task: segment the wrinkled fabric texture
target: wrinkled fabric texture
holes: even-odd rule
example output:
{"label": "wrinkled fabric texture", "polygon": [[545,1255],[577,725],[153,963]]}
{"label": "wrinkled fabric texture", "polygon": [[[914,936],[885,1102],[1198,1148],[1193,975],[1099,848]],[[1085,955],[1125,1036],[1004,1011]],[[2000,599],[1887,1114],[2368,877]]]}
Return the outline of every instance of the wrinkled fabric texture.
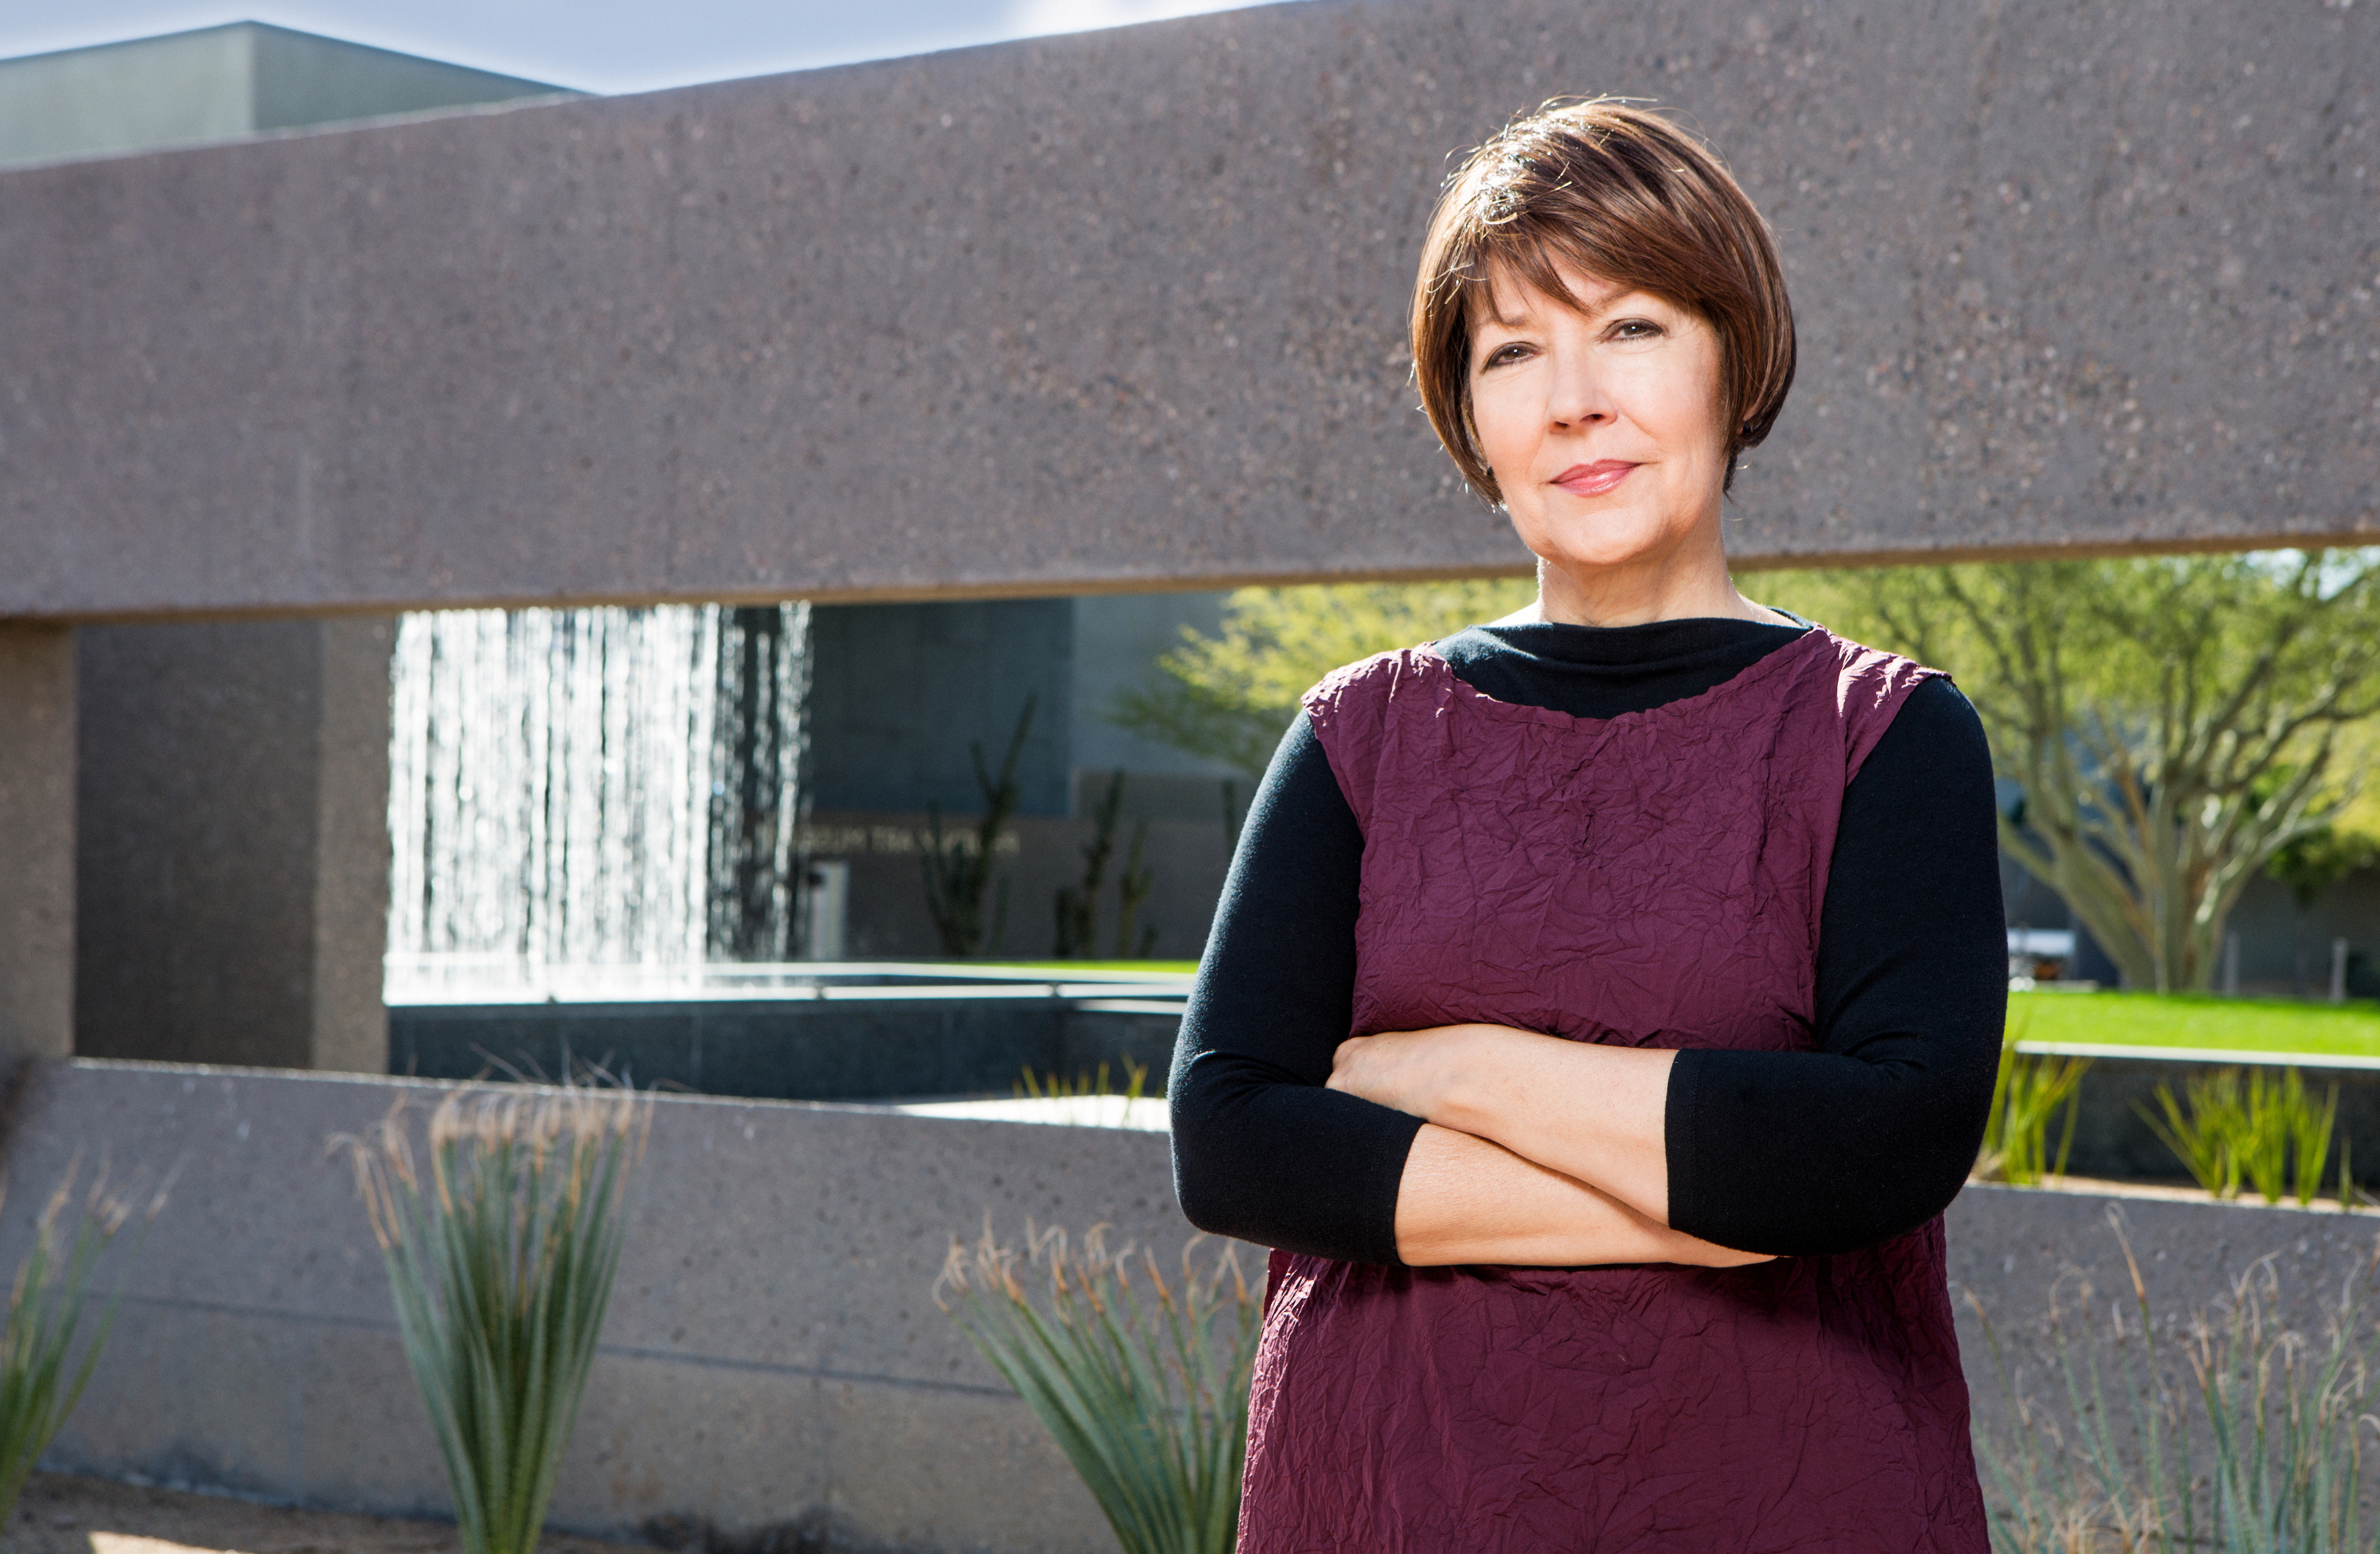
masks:
{"label": "wrinkled fabric texture", "polygon": [[[1718,1270],[1670,1267],[1405,1269],[1275,1253],[1253,1387],[1242,1554],[1320,1550],[1862,1550],[1983,1554],[1986,1544],[1937,1220],[1862,1251]],[[1627,1046],[1806,1051],[1812,1047],[1813,971],[1826,876],[1843,791],[1910,690],[1934,672],[1815,630],[1705,694],[1604,721],[1498,701],[1464,683],[1428,648],[1386,654],[1333,674],[1305,698],[1305,707],[1365,837],[1353,1035],[1477,1020]]]}

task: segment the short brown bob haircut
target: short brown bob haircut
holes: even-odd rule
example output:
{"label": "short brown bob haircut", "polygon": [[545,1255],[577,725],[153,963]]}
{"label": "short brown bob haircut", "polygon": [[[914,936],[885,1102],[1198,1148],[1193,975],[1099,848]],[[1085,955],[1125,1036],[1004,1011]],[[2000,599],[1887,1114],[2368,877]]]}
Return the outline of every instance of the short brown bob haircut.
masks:
{"label": "short brown bob haircut", "polygon": [[1427,231],[1412,307],[1411,334],[1416,382],[1433,428],[1472,487],[1491,503],[1502,500],[1494,475],[1480,454],[1469,392],[1474,330],[1496,278],[1503,275],[1559,299],[1567,297],[1556,262],[1627,289],[1649,292],[1704,317],[1719,338],[1725,422],[1735,430],[1727,452],[1727,483],[1731,485],[1738,454],[1764,440],[1781,408],[1795,370],[1795,333],[1781,267],[1768,227],[1733,178],[1711,152],[1662,117],[1609,98],[1554,103],[1515,122],[1475,152],[1450,180]]}

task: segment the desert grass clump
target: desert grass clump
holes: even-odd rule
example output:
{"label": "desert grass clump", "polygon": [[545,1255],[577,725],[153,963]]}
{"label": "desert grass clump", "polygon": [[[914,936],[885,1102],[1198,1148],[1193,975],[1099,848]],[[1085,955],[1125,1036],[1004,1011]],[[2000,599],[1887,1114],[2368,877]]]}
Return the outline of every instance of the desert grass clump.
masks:
{"label": "desert grass clump", "polygon": [[[115,1301],[107,1300],[77,1358],[76,1342],[90,1312],[91,1281],[104,1253],[138,1213],[131,1196],[108,1190],[103,1171],[76,1205],[79,1164],[71,1165],[36,1223],[35,1242],[11,1285],[5,1330],[0,1332],[0,1527],[10,1523],[30,1474],[75,1408],[91,1378],[115,1317]],[[141,1220],[144,1230],[164,1205],[167,1189],[162,1187],[151,1198]]]}
{"label": "desert grass clump", "polygon": [[[1245,1448],[1250,1379],[1261,1322],[1260,1301],[1246,1284],[1231,1247],[1200,1266],[1196,1238],[1184,1247],[1178,1281],[1169,1282],[1150,1252],[1106,1249],[1103,1226],[1091,1228],[1076,1250],[1059,1229],[1036,1232],[1028,1221],[1025,1252],[999,1244],[989,1226],[973,1249],[954,1238],[934,1296],[1050,1432],[1091,1492],[1126,1554],[1229,1554],[1235,1541]],[[1027,1285],[1047,1288],[1038,1301]]]}
{"label": "desert grass clump", "polygon": [[1976,1438],[1985,1480],[1992,1547],[1999,1554],[2338,1554],[2380,1548],[2380,1527],[2365,1528],[2360,1457],[2364,1429],[2374,1427],[2374,1366],[2380,1345],[2366,1311],[2379,1258],[2363,1265],[2325,1309],[2320,1338],[2287,1327],[2278,1315],[2279,1280],[2269,1258],[2252,1266],[2214,1306],[2179,1320],[2154,1311],[2129,1243],[2123,1244],[2131,1288],[2104,1302],[2087,1285],[2052,1306],[2049,1396],[2033,1395],[1986,1319],[1983,1326],[2015,1423],[2006,1436]]}
{"label": "desert grass clump", "polygon": [[650,1102],[624,1088],[567,1085],[557,1087],[470,1087],[447,1093],[428,1119],[426,1171],[415,1153],[411,1123],[401,1102],[369,1137],[346,1139],[390,1281],[402,1339],[446,1467],[466,1554],[530,1554],[536,1546],[593,1358],[623,1245],[626,1181],[650,1129]]}

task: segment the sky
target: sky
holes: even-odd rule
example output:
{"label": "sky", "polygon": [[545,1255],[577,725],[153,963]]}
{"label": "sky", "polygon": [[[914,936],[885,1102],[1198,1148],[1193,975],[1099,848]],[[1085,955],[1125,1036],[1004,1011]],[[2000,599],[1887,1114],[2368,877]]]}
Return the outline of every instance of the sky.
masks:
{"label": "sky", "polygon": [[0,58],[249,19],[314,32],[606,95],[650,90],[1233,8],[1245,0],[0,0]]}

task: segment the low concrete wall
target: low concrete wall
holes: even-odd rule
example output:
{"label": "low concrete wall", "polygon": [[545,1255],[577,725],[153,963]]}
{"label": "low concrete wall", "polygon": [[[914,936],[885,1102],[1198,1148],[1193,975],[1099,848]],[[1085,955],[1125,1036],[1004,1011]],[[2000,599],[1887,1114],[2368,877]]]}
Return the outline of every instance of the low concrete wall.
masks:
{"label": "low concrete wall", "polygon": [[[709,1523],[741,1535],[797,1524],[842,1547],[1081,1551],[1112,1549],[1112,1537],[1060,1455],[929,1297],[952,1234],[995,1224],[1020,1232],[1026,1217],[1080,1229],[1103,1220],[1172,1255],[1190,1232],[1173,1207],[1162,1135],[918,1119],[781,1104],[661,1098],[605,1340],[552,1510],[557,1525],[617,1536]],[[448,1502],[434,1447],[398,1345],[379,1257],[345,1163],[326,1156],[325,1140],[374,1123],[398,1098],[434,1099],[437,1087],[396,1080],[80,1061],[36,1065],[20,1080],[6,1124],[8,1199],[0,1213],[0,1268],[17,1266],[48,1188],[75,1159],[109,1155],[116,1170],[181,1168],[172,1204],[124,1275],[125,1304],[91,1390],[47,1459],[49,1466],[383,1512],[440,1515]]]}
{"label": "low concrete wall", "polygon": [[2054,1303],[2070,1322],[2087,1305],[2099,1332],[2107,1332],[2111,1305],[2131,1324],[2135,1300],[2124,1248],[2128,1240],[2162,1332],[2225,1297],[2252,1266],[2268,1257],[2278,1281],[2274,1308],[2285,1324],[2319,1340],[2346,1281],[2374,1262],[2380,1218],[2256,1206],[1970,1185],[1949,1210],[1949,1272],[1978,1436],[1987,1442],[2006,1439],[2010,1413],[2008,1391],[1996,1374],[1985,1317],[2022,1391],[2056,1407],[2059,1390],[2046,1329]]}
{"label": "low concrete wall", "polygon": [[1110,1001],[1048,997],[1002,999],[814,1000],[401,1007],[391,1010],[391,1072],[415,1077],[467,1080],[500,1062],[517,1074],[560,1075],[573,1061],[591,1061],[641,1087],[666,1085],[715,1096],[816,1100],[1011,1092],[1025,1068],[1070,1077],[1108,1063],[1114,1085],[1124,1085],[1127,1061],[1147,1066],[1149,1094],[1162,1090],[1180,1015],[1096,1007]]}
{"label": "low concrete wall", "polygon": [[[2187,1179],[2185,1167],[2141,1115],[2141,1107],[2162,1118],[2155,1092],[2164,1086],[2186,1105],[2187,1086],[2192,1078],[2231,1064],[2105,1056],[2095,1058],[2078,1090],[2078,1112],[2069,1165],[2072,1174],[2108,1179]],[[2380,1070],[2259,1063],[2249,1068],[2298,1066],[2308,1087],[2319,1097],[2334,1085],[2340,1093],[2332,1151],[2325,1175],[2335,1184],[2343,1148],[2358,1182],[2369,1187],[2380,1184]],[[2054,1123],[2050,1144],[2056,1147],[2063,1114]]]}
{"label": "low concrete wall", "polygon": [[[1055,1451],[929,1299],[951,1232],[1035,1219],[1080,1228],[1101,1220],[1170,1252],[1188,1233],[1172,1201],[1162,1135],[910,1118],[783,1103],[662,1098],[614,1305],[553,1512],[558,1525],[614,1536],[678,1536],[708,1524],[734,1536],[799,1528],[792,1548],[1111,1550],[1111,1537]],[[39,1063],[21,1073],[6,1120],[6,1169],[18,1189],[0,1211],[0,1267],[15,1266],[46,1190],[76,1155],[109,1154],[117,1169],[181,1167],[173,1204],[123,1276],[126,1300],[91,1390],[48,1459],[49,1466],[358,1509],[435,1516],[445,1507],[444,1483],[394,1332],[382,1269],[346,1172],[324,1140],[374,1123],[396,1099],[431,1099],[437,1087],[403,1080],[87,1062]],[[1951,1278],[1988,1313],[2019,1363],[2033,1365],[2052,1288],[2129,1291],[2106,1198],[1979,1186],[1950,1209]],[[2178,1313],[2206,1303],[2259,1257],[2275,1255],[2291,1309],[2302,1315],[2372,1254],[2375,1220],[2225,1205],[2132,1200],[2119,1206],[2161,1307]],[[2006,1415],[1973,1310],[1962,1305],[1962,1339],[1985,1427]]]}

